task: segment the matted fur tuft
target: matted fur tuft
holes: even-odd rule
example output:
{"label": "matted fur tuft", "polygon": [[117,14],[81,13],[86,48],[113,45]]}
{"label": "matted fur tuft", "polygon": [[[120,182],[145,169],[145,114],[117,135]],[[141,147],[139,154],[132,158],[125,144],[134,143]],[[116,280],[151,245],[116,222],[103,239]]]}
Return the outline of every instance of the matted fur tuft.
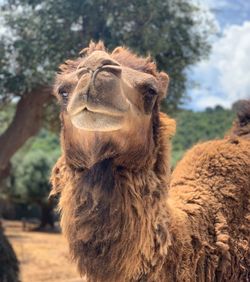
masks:
{"label": "matted fur tuft", "polygon": [[105,51],[105,47],[103,41],[98,41],[100,42],[96,43],[92,41],[91,41],[88,47],[83,49],[79,52],[79,55],[83,56],[87,56],[94,52],[95,51]]}

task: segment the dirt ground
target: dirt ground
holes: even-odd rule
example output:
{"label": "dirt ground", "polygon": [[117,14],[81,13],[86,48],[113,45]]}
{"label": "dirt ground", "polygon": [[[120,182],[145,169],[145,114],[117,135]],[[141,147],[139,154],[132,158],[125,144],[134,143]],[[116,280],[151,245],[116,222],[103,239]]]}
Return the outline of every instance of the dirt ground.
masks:
{"label": "dirt ground", "polygon": [[42,232],[22,231],[22,222],[4,221],[3,224],[5,232],[13,246],[20,262],[21,274],[20,278],[22,282],[47,282],[45,281],[54,282],[82,282],[86,280],[80,278],[75,269],[74,265],[71,264],[68,257],[67,245],[61,233],[48,233]]}

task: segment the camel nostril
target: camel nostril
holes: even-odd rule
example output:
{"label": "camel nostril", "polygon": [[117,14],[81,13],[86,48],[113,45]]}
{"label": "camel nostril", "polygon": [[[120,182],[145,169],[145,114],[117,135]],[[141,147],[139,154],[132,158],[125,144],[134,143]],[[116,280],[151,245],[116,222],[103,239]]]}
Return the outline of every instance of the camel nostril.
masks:
{"label": "camel nostril", "polygon": [[103,59],[101,62],[99,69],[98,67],[98,72],[101,71],[106,71],[112,73],[118,77],[120,78],[121,72],[121,68],[120,64],[115,61],[111,59]]}
{"label": "camel nostril", "polygon": [[100,72],[105,71],[113,74],[119,78],[121,77],[121,74],[122,70],[119,64],[117,64],[114,62],[109,60],[105,60],[104,63],[114,63],[113,65],[107,64],[101,66],[97,68],[93,74],[92,79],[93,84],[94,84],[96,77]]}
{"label": "camel nostril", "polygon": [[119,78],[121,77],[121,74],[122,70],[120,66],[110,65],[106,65],[101,68],[103,71],[107,71],[115,75]]}
{"label": "camel nostril", "polygon": [[77,69],[77,73],[76,74],[79,80],[83,75],[90,73],[88,74],[92,75],[93,72],[94,71],[89,68],[85,67],[81,67]]}
{"label": "camel nostril", "polygon": [[101,62],[101,67],[109,65],[107,66],[120,66],[120,64],[110,59],[103,59]]}

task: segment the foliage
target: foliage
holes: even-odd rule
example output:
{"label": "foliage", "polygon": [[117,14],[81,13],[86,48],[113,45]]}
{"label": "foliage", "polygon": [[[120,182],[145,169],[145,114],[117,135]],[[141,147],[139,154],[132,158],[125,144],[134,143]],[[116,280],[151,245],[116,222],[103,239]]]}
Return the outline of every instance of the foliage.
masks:
{"label": "foliage", "polygon": [[0,106],[0,134],[5,131],[8,126],[10,123],[12,118],[13,118],[15,111],[15,103],[10,103],[6,105],[5,105],[3,111],[3,107],[1,108]]}
{"label": "foliage", "polygon": [[181,159],[185,151],[190,148],[195,144],[202,141],[214,139],[218,138],[222,138],[230,128],[232,126],[232,122],[235,117],[235,113],[231,110],[226,110],[219,106],[218,106],[213,109],[208,107],[204,112],[196,112],[185,110],[180,111],[176,116],[177,126],[177,131],[176,135],[173,140],[173,153],[172,162],[174,166],[177,161]]}
{"label": "foliage", "polygon": [[187,0],[170,1],[153,0],[118,0],[111,1],[103,0],[76,0],[72,1],[66,0],[5,0],[2,10],[6,29],[6,34],[0,44],[0,59],[2,67],[1,80],[0,84],[2,91],[0,95],[2,100],[9,100],[9,97],[22,96],[25,92],[30,91],[38,86],[51,84],[57,66],[67,58],[76,56],[80,49],[86,46],[91,39],[96,41],[102,39],[110,49],[118,45],[125,45],[139,53],[145,55],[149,50],[160,68],[168,72],[171,78],[170,90],[166,107],[173,110],[180,104],[184,96],[186,85],[186,68],[195,63],[208,54],[209,49],[208,34],[211,30],[211,24],[206,18],[205,12],[197,5]]}
{"label": "foliage", "polygon": [[12,174],[7,192],[12,198],[21,200],[23,202],[29,203],[33,202],[40,203],[46,202],[50,190],[49,177],[52,166],[56,161],[60,154],[58,139],[55,135],[43,129],[38,136],[29,141],[23,149],[14,157],[12,167]]}

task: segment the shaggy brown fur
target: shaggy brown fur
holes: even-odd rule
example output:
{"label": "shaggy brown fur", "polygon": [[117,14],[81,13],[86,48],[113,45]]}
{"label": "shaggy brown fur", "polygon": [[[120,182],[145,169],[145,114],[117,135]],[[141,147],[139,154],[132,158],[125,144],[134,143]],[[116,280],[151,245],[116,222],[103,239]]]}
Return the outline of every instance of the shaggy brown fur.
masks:
{"label": "shaggy brown fur", "polygon": [[[70,122],[66,119],[67,115],[62,112],[63,129],[62,134],[63,154],[54,167],[51,178],[53,187],[52,194],[60,194],[61,226],[68,240],[72,258],[77,263],[80,274],[87,276],[88,281],[99,282],[116,282],[155,281],[159,282],[228,281],[248,281],[250,262],[249,244],[250,216],[249,194],[250,158],[250,140],[239,137],[213,141],[198,145],[189,151],[173,173],[170,190],[169,185],[170,172],[169,165],[170,140],[175,130],[175,122],[158,111],[159,98],[150,115],[150,125],[145,137],[137,140],[146,142],[138,147],[132,134],[126,141],[129,145],[126,149],[116,152],[119,148],[110,142],[104,146],[106,135],[102,134],[102,139],[94,139],[94,145],[87,143],[88,147],[76,147],[76,138],[82,142],[93,135],[80,136],[79,130],[73,134]],[[135,56],[126,50],[120,48],[112,53],[121,64],[148,73],[159,79],[159,74],[152,62]],[[70,73],[81,60],[63,66],[63,73],[57,80],[63,81],[65,72]],[[84,53],[88,57],[95,49],[104,50],[102,45],[91,45]],[[91,151],[96,142],[94,162],[89,160]],[[67,142],[69,138],[75,139],[69,146]],[[131,130],[138,125],[133,122]]]}
{"label": "shaggy brown fur", "polygon": [[159,271],[162,267],[170,241],[168,230],[169,217],[166,205],[167,181],[169,177],[169,155],[170,149],[169,140],[175,132],[175,122],[162,114],[158,127],[159,131],[157,148],[155,154],[151,155],[151,162],[146,167],[130,170],[123,167],[114,167],[112,161],[105,160],[88,170],[80,171],[72,170],[67,164],[63,155],[53,168],[52,177],[53,194],[61,193],[59,208],[62,212],[62,228],[68,239],[72,257],[77,263],[81,274],[87,274],[89,281],[157,281]]}
{"label": "shaggy brown fur", "polygon": [[171,186],[169,191],[168,204],[172,212],[171,216],[172,220],[168,230],[173,236],[174,242],[170,248],[166,266],[173,275],[167,281],[250,281],[250,249],[249,245],[250,237],[250,146],[249,141],[239,138],[212,141],[197,145],[186,154],[184,158],[177,166],[171,178]]}
{"label": "shaggy brown fur", "polygon": [[238,136],[246,138],[250,138],[250,100],[241,100],[237,102],[237,108],[236,106],[237,114],[237,120],[235,121],[231,130],[231,136]]}

